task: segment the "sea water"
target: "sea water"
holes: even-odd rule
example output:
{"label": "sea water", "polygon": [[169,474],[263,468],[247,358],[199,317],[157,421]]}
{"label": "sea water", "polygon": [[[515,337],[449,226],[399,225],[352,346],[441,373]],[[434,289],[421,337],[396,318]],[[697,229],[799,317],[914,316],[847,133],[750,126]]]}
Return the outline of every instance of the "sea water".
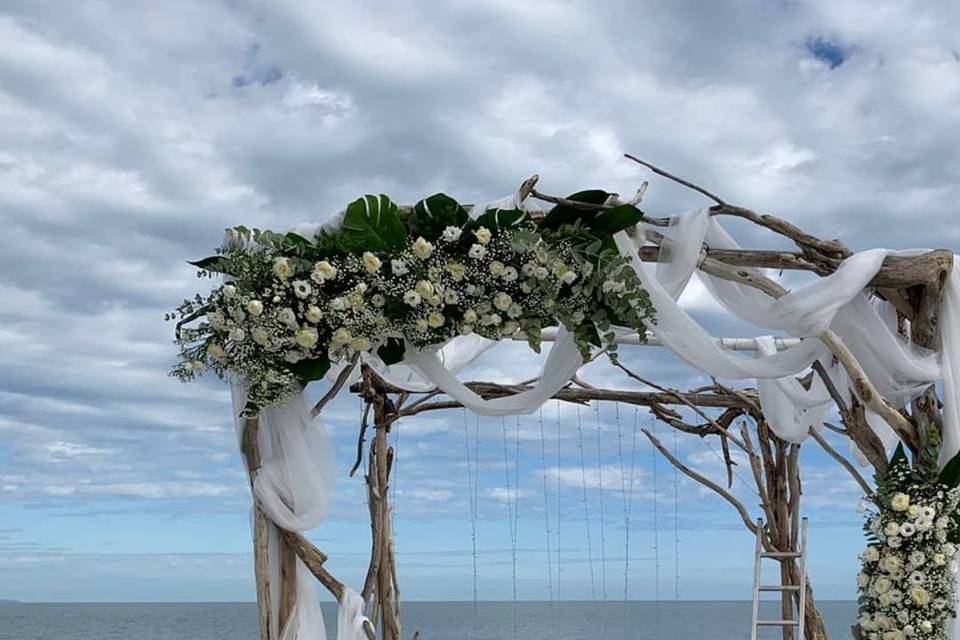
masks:
{"label": "sea water", "polygon": [[[508,602],[408,602],[403,605],[404,638],[410,638],[416,630],[424,640],[601,640],[612,638],[663,640],[725,640],[749,638],[751,607],[749,602],[681,602],[664,602]],[[0,640],[258,640],[255,605],[248,603],[114,603],[110,604],[2,603],[0,607]],[[855,602],[826,601],[818,604],[834,639],[850,638],[849,627],[855,616]],[[332,606],[324,606],[330,639],[335,638],[336,613]],[[772,602],[764,602],[765,618],[780,618],[778,607]],[[764,630],[762,638],[781,637],[776,629]]]}

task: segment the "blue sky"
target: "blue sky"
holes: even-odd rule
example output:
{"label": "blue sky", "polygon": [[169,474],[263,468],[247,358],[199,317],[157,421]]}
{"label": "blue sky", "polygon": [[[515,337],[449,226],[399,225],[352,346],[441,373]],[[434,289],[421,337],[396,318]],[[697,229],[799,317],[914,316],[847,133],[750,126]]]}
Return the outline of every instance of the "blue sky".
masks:
{"label": "blue sky", "polygon": [[[278,228],[325,217],[364,192],[384,192],[405,203],[441,189],[467,202],[507,195],[533,172],[553,194],[597,187],[630,194],[647,175],[620,155],[630,151],[700,182],[734,202],[785,216],[822,237],[841,237],[854,247],[960,246],[956,224],[960,49],[955,2],[763,1],[716,3],[556,2],[344,3],[217,1],[43,3],[8,0],[0,6],[0,351],[0,597],[30,600],[251,600],[247,491],[232,429],[228,391],[214,380],[186,387],[165,376],[175,354],[163,315],[199,284],[184,260],[207,255],[224,227],[239,224]],[[545,406],[541,441],[538,415],[520,419],[518,591],[526,599],[602,597],[604,572],[608,599],[622,598],[625,540],[621,474],[630,474],[634,409],[620,406],[621,463],[615,405],[600,405],[599,484],[595,409],[580,411],[587,467],[580,466],[576,409]],[[674,598],[674,539],[678,536],[680,598],[748,598],[753,544],[728,506],[682,477],[674,494],[674,473],[638,438],[633,468],[629,597],[653,599],[659,557],[661,598]],[[456,411],[407,421],[399,426],[396,530],[404,597],[418,599],[472,599],[473,560],[462,413]],[[812,521],[811,572],[819,598],[851,598],[859,533],[854,482],[811,445],[803,452],[805,511]],[[361,482],[345,475],[352,462],[360,406],[345,394],[325,414],[341,467],[338,501],[327,522],[309,536],[330,555],[333,573],[359,587],[369,542]],[[510,599],[513,587],[501,420],[481,418],[476,519],[480,598]],[[467,377],[513,381],[535,374],[542,359],[519,345],[504,345],[474,365]],[[703,379],[667,355],[645,347],[623,355],[633,368],[670,385],[697,386]],[[753,336],[755,329],[734,323],[695,287],[683,301],[717,334]],[[696,195],[655,179],[645,207],[663,215],[700,205]],[[713,443],[680,436],[677,453],[691,466],[722,478]],[[595,363],[583,375],[598,384],[631,387],[607,364]],[[731,223],[739,240],[757,247],[786,247],[774,237]],[[584,474],[590,514],[590,545],[583,508]],[[739,481],[734,489],[752,507],[757,501]],[[654,548],[654,505],[660,533]]]}

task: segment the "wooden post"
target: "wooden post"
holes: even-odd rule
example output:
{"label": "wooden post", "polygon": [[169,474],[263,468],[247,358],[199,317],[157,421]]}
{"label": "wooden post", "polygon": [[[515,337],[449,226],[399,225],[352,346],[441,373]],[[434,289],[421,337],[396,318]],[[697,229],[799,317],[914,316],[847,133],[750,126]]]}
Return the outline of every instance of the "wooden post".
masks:
{"label": "wooden post", "polygon": [[[275,640],[272,636],[272,624],[270,608],[269,545],[272,524],[260,507],[254,495],[253,519],[254,561],[259,627],[261,640]],[[241,444],[241,449],[245,459],[252,486],[257,473],[261,465],[261,460],[258,442],[259,422],[257,417],[245,418]]]}

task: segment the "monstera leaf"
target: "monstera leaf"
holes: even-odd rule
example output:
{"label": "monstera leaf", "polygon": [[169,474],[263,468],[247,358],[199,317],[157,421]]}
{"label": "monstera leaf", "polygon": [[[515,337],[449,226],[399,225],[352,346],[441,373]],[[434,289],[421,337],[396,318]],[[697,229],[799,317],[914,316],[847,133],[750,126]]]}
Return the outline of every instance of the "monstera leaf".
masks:
{"label": "monstera leaf", "polygon": [[469,218],[467,212],[457,201],[443,193],[437,193],[418,202],[414,207],[409,219],[409,228],[412,237],[421,236],[430,241],[439,238],[448,226],[461,227],[466,223]]}
{"label": "monstera leaf", "polygon": [[[587,223],[594,218],[598,212],[563,204],[558,204],[549,211],[542,221],[541,226],[551,229],[556,229],[565,224],[571,224],[580,219]],[[569,195],[566,200],[598,205],[604,204],[611,194],[601,190],[588,190]]]}
{"label": "monstera leaf", "polygon": [[634,206],[629,204],[624,204],[603,211],[591,220],[586,223],[589,228],[597,234],[611,236],[624,229],[635,225],[641,221],[643,217],[642,212]]}
{"label": "monstera leaf", "polygon": [[406,230],[397,213],[399,207],[384,195],[377,196],[367,195],[347,205],[338,238],[342,248],[351,253],[360,253],[365,251],[378,252],[389,252],[401,250],[407,243]]}
{"label": "monstera leaf", "polygon": [[491,209],[478,216],[472,223],[472,228],[477,228],[484,227],[495,234],[505,229],[518,227],[528,219],[526,213],[519,209]]}
{"label": "monstera leaf", "polygon": [[315,358],[300,361],[290,366],[291,372],[296,376],[301,385],[305,387],[309,382],[321,379],[325,376],[330,367],[330,363],[329,359],[326,355],[322,355]]}

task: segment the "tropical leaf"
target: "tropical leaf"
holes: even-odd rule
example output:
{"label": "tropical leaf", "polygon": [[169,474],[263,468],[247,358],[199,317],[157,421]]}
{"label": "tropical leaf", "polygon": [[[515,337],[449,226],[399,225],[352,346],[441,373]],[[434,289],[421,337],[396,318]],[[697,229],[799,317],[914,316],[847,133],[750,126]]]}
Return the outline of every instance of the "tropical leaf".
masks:
{"label": "tropical leaf", "polygon": [[199,269],[214,273],[224,273],[229,275],[231,266],[230,259],[220,255],[207,257],[196,261],[188,261],[189,264]]}
{"label": "tropical leaf", "polygon": [[367,195],[347,205],[338,237],[341,247],[349,253],[360,253],[365,251],[380,252],[391,252],[401,250],[407,243],[406,230],[397,213],[399,207],[384,195],[377,196]]}
{"label": "tropical leaf", "polygon": [[960,453],[958,453],[944,466],[939,475],[939,481],[951,488],[958,486],[960,483]]}
{"label": "tropical leaf", "polygon": [[492,209],[485,212],[472,221],[471,228],[485,227],[495,234],[503,230],[510,228],[516,228],[521,226],[529,219],[526,213],[519,209]]}
{"label": "tropical leaf", "polygon": [[295,375],[302,386],[306,387],[309,382],[321,379],[325,376],[330,367],[330,362],[328,356],[324,354],[314,358],[300,361],[290,366],[290,371]]}
{"label": "tropical leaf", "polygon": [[467,212],[457,201],[443,193],[437,193],[420,201],[415,205],[408,221],[411,237],[421,236],[428,240],[434,240],[440,237],[447,226],[462,227],[469,219]]}
{"label": "tropical leaf", "polygon": [[605,210],[592,219],[586,222],[587,226],[593,231],[599,234],[611,236],[622,230],[635,225],[641,221],[643,217],[642,212],[634,206],[629,204],[624,204],[613,208]]}
{"label": "tropical leaf", "polygon": [[[571,224],[579,220],[587,222],[595,218],[598,212],[564,204],[558,204],[549,211],[541,223],[542,228],[556,229],[565,224]],[[569,195],[566,200],[598,205],[604,204],[611,194],[601,190],[588,190]]]}

